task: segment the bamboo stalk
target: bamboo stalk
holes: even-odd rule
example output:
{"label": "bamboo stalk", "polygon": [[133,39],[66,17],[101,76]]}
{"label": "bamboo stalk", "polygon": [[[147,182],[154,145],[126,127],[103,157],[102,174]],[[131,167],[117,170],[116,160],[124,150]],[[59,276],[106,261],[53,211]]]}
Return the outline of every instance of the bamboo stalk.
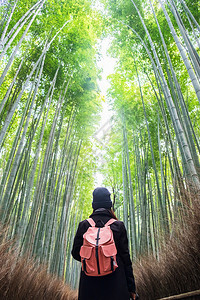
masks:
{"label": "bamboo stalk", "polygon": [[195,290],[197,291],[189,292],[177,295],[167,297],[158,299],[159,300],[171,300],[182,299],[186,299],[192,297],[195,299],[199,299],[197,298],[192,296],[200,296],[200,290]]}

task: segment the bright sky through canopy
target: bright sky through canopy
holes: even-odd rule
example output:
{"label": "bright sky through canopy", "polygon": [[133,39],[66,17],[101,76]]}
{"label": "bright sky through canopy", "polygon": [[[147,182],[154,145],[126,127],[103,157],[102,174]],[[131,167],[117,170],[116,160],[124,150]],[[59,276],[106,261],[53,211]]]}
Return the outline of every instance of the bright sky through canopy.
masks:
{"label": "bright sky through canopy", "polygon": [[[100,47],[99,51],[101,55],[101,59],[98,63],[99,68],[103,69],[102,70],[102,76],[101,80],[99,80],[98,84],[102,95],[105,100],[102,104],[103,109],[102,110],[101,114],[101,118],[97,132],[98,132],[96,137],[100,139],[103,137],[104,132],[106,124],[108,124],[113,114],[107,100],[106,94],[108,89],[110,85],[108,80],[107,77],[114,72],[114,69],[116,61],[115,59],[111,57],[107,54],[107,50],[109,49],[111,41],[110,38],[105,38],[99,43]],[[102,184],[103,176],[101,173],[97,172],[95,176],[96,182],[96,186],[101,186]],[[98,154],[98,163],[100,166],[103,162],[102,158],[101,160],[102,155],[101,153],[99,156]]]}
{"label": "bright sky through canopy", "polygon": [[101,93],[105,100],[105,102],[103,102],[103,110],[101,114],[101,117],[100,126],[102,126],[111,118],[112,114],[113,113],[109,110],[110,108],[107,101],[106,100],[106,94],[108,89],[110,85],[108,80],[107,77],[114,72],[114,68],[116,61],[115,59],[111,57],[107,54],[107,50],[109,49],[111,41],[110,38],[106,38],[101,41],[100,50],[100,52],[103,58],[99,61],[98,65],[102,70],[102,78],[98,83]]}

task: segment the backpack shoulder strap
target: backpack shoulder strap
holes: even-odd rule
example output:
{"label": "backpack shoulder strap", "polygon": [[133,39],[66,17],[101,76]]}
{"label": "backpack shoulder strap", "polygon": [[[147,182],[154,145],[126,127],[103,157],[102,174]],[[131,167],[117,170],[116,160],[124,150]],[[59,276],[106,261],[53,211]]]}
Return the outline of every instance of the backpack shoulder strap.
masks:
{"label": "backpack shoulder strap", "polygon": [[109,226],[115,222],[116,221],[118,221],[113,218],[112,218],[103,226]]}
{"label": "backpack shoulder strap", "polygon": [[88,218],[90,219],[87,219],[88,223],[93,227],[95,227],[96,224],[92,218]]}

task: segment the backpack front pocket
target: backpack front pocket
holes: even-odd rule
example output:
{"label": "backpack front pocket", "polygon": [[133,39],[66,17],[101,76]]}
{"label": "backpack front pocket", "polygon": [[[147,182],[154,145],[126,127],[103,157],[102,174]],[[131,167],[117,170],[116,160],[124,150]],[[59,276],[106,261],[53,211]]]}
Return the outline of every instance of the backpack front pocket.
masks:
{"label": "backpack front pocket", "polygon": [[114,271],[118,266],[116,260],[116,256],[117,252],[116,248],[114,244],[110,244],[110,245],[101,246],[102,256],[101,266],[103,270],[103,272],[107,272]]}
{"label": "backpack front pocket", "polygon": [[94,266],[93,250],[93,248],[88,246],[82,246],[80,250],[81,261],[82,265],[82,269],[86,274],[90,274],[94,272],[95,271]]}

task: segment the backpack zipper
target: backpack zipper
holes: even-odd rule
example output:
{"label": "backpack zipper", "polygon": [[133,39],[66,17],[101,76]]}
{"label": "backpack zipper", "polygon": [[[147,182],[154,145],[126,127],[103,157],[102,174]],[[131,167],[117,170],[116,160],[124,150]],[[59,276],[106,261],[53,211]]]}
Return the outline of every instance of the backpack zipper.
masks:
{"label": "backpack zipper", "polygon": [[96,252],[96,256],[97,264],[98,274],[100,274],[99,258],[98,254],[98,250],[99,238],[100,240],[99,236],[100,232],[100,228],[99,228],[97,233],[96,244],[96,250],[95,248]]}

